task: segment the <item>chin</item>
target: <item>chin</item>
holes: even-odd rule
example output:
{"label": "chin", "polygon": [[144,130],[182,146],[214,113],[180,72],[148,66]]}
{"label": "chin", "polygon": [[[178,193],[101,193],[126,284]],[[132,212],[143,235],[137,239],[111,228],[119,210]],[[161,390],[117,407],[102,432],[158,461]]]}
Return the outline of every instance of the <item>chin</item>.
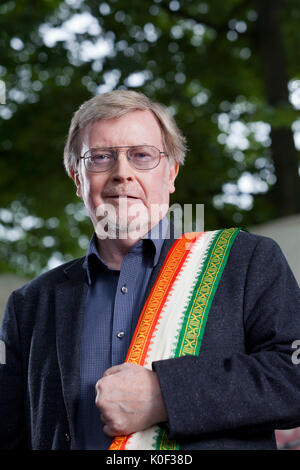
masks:
{"label": "chin", "polygon": [[141,238],[144,234],[148,232],[149,228],[149,222],[148,217],[144,218],[138,217],[133,218],[124,219],[126,220],[119,219],[116,225],[116,229],[119,235],[126,235],[126,238],[136,239]]}
{"label": "chin", "polygon": [[133,239],[135,240],[143,237],[150,229],[149,227],[150,225],[148,217],[122,217],[121,218],[119,214],[118,217],[113,216],[113,217],[106,216],[104,219],[98,221],[95,227],[95,231],[98,239]]}

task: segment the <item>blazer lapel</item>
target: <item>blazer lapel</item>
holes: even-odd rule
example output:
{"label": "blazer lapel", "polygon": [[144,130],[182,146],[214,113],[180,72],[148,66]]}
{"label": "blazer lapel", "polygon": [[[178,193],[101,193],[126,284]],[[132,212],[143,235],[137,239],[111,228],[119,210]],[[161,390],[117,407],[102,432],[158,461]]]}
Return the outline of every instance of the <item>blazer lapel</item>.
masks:
{"label": "blazer lapel", "polygon": [[58,360],[60,370],[63,393],[70,429],[71,438],[75,439],[75,416],[80,390],[80,353],[81,335],[83,316],[85,308],[85,302],[88,288],[85,271],[82,265],[83,259],[80,259],[65,270],[66,280],[58,285],[55,293],[56,313],[56,341]]}

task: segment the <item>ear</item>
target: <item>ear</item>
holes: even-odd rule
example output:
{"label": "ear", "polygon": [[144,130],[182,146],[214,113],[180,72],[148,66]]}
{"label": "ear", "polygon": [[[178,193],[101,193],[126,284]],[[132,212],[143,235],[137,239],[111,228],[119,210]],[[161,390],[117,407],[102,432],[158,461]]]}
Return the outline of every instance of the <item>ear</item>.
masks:
{"label": "ear", "polygon": [[70,173],[73,180],[75,184],[77,189],[76,190],[76,195],[81,198],[82,197],[81,188],[81,184],[79,176],[79,174],[76,170],[76,172],[72,169],[70,169]]}
{"label": "ear", "polygon": [[169,194],[170,194],[174,193],[175,189],[175,185],[174,185],[179,169],[179,163],[174,161],[173,160],[170,164],[169,169]]}

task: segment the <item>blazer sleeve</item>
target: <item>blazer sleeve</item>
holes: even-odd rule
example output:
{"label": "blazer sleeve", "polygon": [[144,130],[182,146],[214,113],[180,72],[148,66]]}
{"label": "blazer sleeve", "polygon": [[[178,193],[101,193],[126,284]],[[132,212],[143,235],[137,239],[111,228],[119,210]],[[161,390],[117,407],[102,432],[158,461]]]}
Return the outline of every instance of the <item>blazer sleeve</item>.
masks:
{"label": "blazer sleeve", "polygon": [[0,449],[21,449],[27,447],[27,439],[25,429],[24,395],[25,382],[23,372],[19,332],[15,314],[13,293],[8,300],[0,330],[0,336],[1,344],[5,351],[5,358],[2,359],[0,366]]}
{"label": "blazer sleeve", "polygon": [[277,244],[269,238],[260,237],[252,253],[245,282],[243,315],[244,323],[245,351],[239,351],[221,359],[220,355],[209,357],[205,356],[205,360],[201,360],[201,349],[199,357],[189,356],[153,362],[153,367],[158,376],[168,416],[169,437],[174,438],[199,436],[211,433],[234,431],[257,432],[278,429],[285,429],[300,426],[300,362],[295,350],[296,340],[300,340],[300,290],[286,260]]}

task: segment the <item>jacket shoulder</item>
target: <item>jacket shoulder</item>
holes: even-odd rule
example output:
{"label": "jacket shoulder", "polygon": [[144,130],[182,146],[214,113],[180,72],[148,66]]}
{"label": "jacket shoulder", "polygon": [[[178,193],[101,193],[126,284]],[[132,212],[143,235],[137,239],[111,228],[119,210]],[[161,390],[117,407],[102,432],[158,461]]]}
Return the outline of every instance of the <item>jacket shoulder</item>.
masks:
{"label": "jacket shoulder", "polygon": [[229,253],[229,265],[233,263],[236,268],[240,267],[244,265],[248,265],[253,262],[265,263],[274,260],[278,261],[280,263],[287,263],[286,259],[280,247],[276,241],[269,237],[248,232],[246,229],[241,228],[236,237]]}
{"label": "jacket shoulder", "polygon": [[20,295],[27,295],[28,293],[46,288],[50,288],[71,278],[76,278],[83,281],[85,278],[85,272],[83,264],[85,260],[85,257],[81,257],[62,264],[39,275],[22,286],[13,292]]}
{"label": "jacket shoulder", "polygon": [[235,245],[237,249],[244,251],[248,250],[253,251],[259,252],[272,253],[271,252],[283,255],[280,247],[276,241],[269,237],[252,233],[242,229],[238,234]]}
{"label": "jacket shoulder", "polygon": [[266,277],[276,274],[291,272],[289,264],[281,248],[277,242],[269,237],[248,232],[242,229],[238,234],[230,250],[228,261],[228,269],[241,273],[244,272],[245,276],[248,276],[249,270],[257,272],[257,276],[263,275]]}

